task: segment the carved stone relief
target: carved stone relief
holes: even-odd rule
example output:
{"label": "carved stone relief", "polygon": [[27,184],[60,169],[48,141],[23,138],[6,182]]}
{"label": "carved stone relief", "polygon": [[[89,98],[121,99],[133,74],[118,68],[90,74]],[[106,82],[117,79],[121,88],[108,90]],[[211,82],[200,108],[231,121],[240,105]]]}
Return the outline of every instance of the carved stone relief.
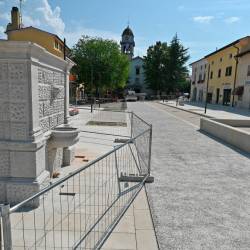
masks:
{"label": "carved stone relief", "polygon": [[9,119],[9,106],[7,102],[1,102],[0,105],[0,121],[8,121]]}
{"label": "carved stone relief", "polygon": [[50,85],[40,84],[39,85],[39,100],[46,100],[51,99],[51,87]]}
{"label": "carved stone relief", "polygon": [[0,154],[0,176],[2,176],[6,177],[10,175],[10,161],[9,152],[7,151],[2,151],[1,149]]}
{"label": "carved stone relief", "polygon": [[26,109],[26,104],[24,103],[10,103],[9,109],[10,113],[10,120],[13,121],[26,121],[27,110]]}
{"label": "carved stone relief", "polygon": [[57,124],[60,125],[64,123],[64,113],[61,113],[57,115]]}
{"label": "carved stone relief", "polygon": [[57,126],[57,116],[55,115],[52,116],[51,115],[49,119],[50,123],[50,129],[51,129]]}
{"label": "carved stone relief", "polygon": [[18,83],[20,84],[11,84],[10,89],[10,98],[16,100],[16,99],[19,100],[27,100],[27,95],[26,86],[24,84]]}
{"label": "carved stone relief", "polygon": [[49,131],[50,128],[49,117],[45,117],[47,118],[40,119],[40,127],[42,128],[43,132],[45,132]]}
{"label": "carved stone relief", "polygon": [[[9,93],[8,93],[9,91],[7,82],[3,82],[5,83],[0,84],[1,88],[0,89],[0,100],[8,100],[9,98]],[[1,71],[0,73],[1,75]]]}
{"label": "carved stone relief", "polygon": [[53,71],[46,69],[40,67],[38,70],[38,80],[39,84],[53,84]]}
{"label": "carved stone relief", "polygon": [[0,63],[0,81],[6,81],[8,78],[8,63]]}
{"label": "carved stone relief", "polygon": [[19,82],[27,81],[27,65],[24,63],[13,63],[9,64],[8,74],[9,76],[9,80],[12,82]]}

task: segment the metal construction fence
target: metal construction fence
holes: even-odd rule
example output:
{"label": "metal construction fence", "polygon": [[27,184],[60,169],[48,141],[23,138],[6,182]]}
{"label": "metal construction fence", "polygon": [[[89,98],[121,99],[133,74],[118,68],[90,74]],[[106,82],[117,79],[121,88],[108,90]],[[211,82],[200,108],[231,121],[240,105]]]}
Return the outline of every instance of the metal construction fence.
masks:
{"label": "metal construction fence", "polygon": [[[0,206],[0,249],[8,250],[11,249],[100,249],[103,245],[105,241],[144,185],[145,182],[150,180],[151,143],[152,143],[152,126],[144,121],[134,113],[129,112],[122,114],[128,119],[127,128],[129,132],[128,136],[123,143],[117,144],[114,149],[57,181],[53,183],[33,196],[22,202],[12,207],[5,205]],[[98,111],[95,115],[106,118],[105,111]],[[117,119],[118,112],[114,112],[113,117]]]}

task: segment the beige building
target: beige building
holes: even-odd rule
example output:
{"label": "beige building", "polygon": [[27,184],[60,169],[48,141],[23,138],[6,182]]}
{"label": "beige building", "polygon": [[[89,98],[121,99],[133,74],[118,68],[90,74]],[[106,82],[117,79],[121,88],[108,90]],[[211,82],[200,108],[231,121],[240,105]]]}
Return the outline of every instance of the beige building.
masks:
{"label": "beige building", "polygon": [[201,102],[205,102],[206,96],[206,80],[207,64],[207,60],[203,58],[189,65],[192,67],[191,86],[191,101]]}
{"label": "beige building", "polygon": [[248,46],[249,47],[246,46],[239,54],[237,57],[238,59],[238,68],[236,84],[235,93],[236,98],[235,99],[235,106],[239,107],[244,108],[250,109],[250,47]]}

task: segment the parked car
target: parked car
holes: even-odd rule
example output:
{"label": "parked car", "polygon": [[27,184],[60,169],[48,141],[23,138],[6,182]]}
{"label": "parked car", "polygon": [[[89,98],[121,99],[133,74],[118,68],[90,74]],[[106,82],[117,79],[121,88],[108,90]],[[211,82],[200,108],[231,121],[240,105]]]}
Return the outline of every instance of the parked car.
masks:
{"label": "parked car", "polygon": [[79,114],[79,109],[73,106],[72,105],[69,109],[69,115],[72,116]]}
{"label": "parked car", "polygon": [[137,97],[135,91],[128,91],[128,93],[125,98],[126,101],[137,101]]}

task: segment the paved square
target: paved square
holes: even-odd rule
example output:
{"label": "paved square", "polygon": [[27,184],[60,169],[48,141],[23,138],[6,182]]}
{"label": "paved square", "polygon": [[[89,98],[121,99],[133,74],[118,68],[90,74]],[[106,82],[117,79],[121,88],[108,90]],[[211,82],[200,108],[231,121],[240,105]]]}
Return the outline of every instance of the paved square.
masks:
{"label": "paved square", "polygon": [[226,249],[249,249],[250,243],[250,156],[228,145],[207,136],[199,131],[198,125],[199,117],[183,111],[183,117],[170,112],[168,107],[159,104],[147,102],[143,103],[129,103],[129,109],[137,113],[144,119],[153,125],[152,170],[152,174],[155,178],[154,184],[147,185],[148,194],[158,241],[161,249]]}

